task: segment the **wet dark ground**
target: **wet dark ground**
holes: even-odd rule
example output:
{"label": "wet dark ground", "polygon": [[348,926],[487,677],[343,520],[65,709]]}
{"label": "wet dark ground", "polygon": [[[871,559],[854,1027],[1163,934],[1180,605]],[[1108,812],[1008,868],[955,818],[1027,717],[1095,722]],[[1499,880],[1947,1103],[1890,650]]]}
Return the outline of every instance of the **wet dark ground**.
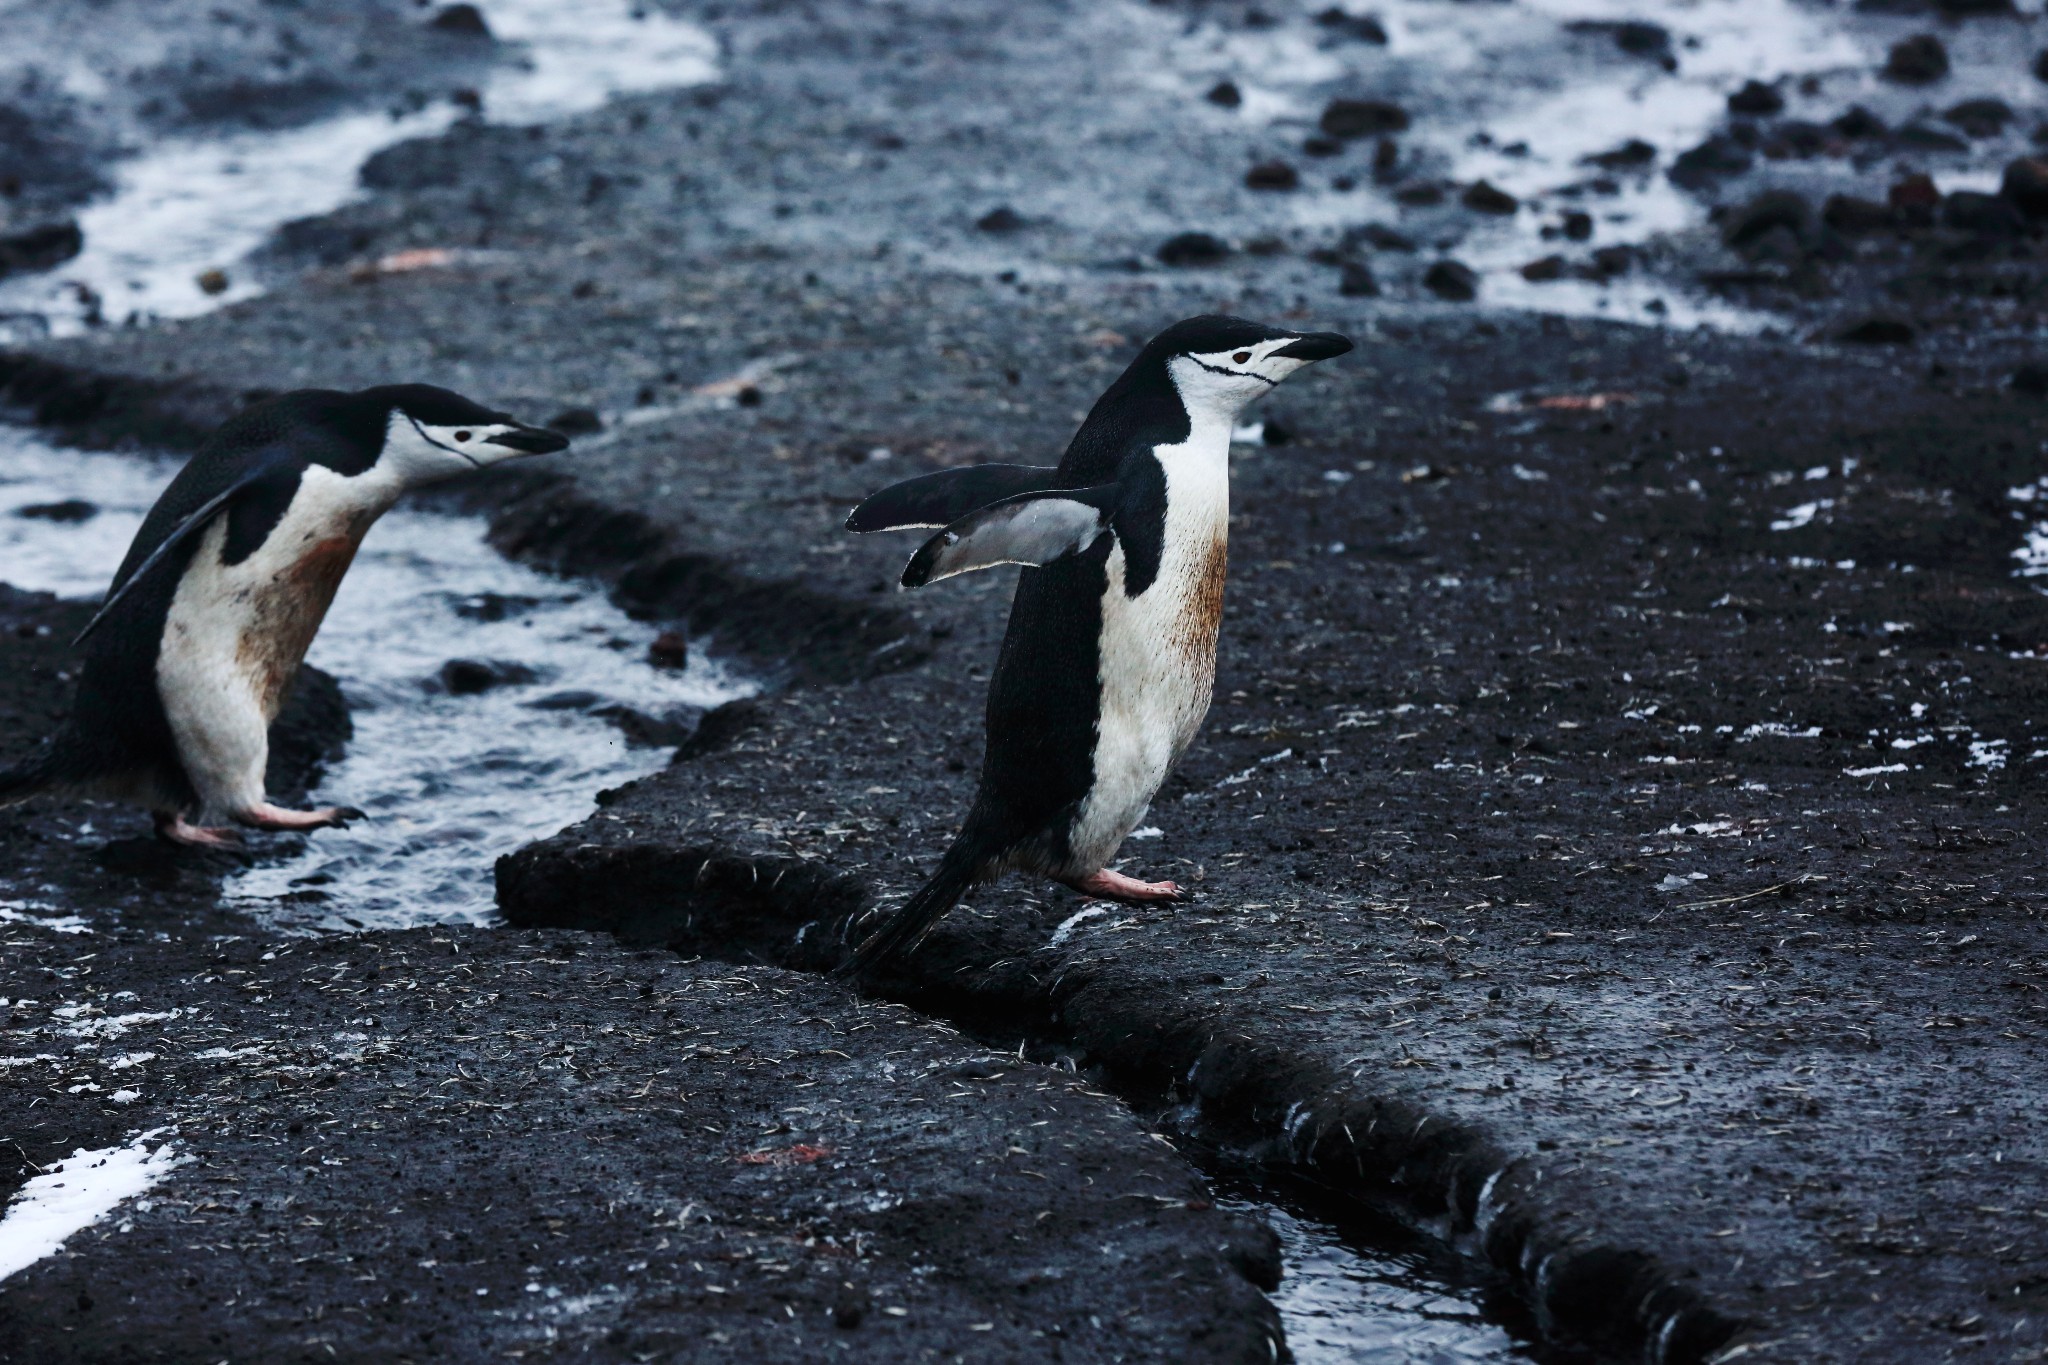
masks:
{"label": "wet dark ground", "polygon": [[[1960,289],[1941,295],[1966,333],[1928,328],[1916,346],[1727,338],[1342,297],[1305,256],[1241,257],[1201,272],[1125,269],[1160,234],[1098,222],[993,238],[972,226],[1005,191],[976,167],[1037,163],[1097,186],[1122,171],[1116,152],[1069,136],[1104,106],[1001,113],[1091,69],[1014,61],[1106,20],[1024,15],[995,44],[971,20],[780,9],[725,20],[726,87],[623,102],[542,132],[464,129],[383,157],[367,203],[285,234],[271,297],[198,321],[48,348],[71,372],[9,370],[44,422],[98,441],[174,439],[247,389],[429,378],[541,414],[586,405],[607,429],[553,464],[574,491],[501,485],[500,542],[521,555],[611,580],[622,601],[727,641],[801,684],[772,698],[723,746],[613,796],[599,815],[501,869],[504,908],[515,922],[615,931],[567,959],[516,930],[464,934],[458,962],[499,992],[490,1023],[537,1034],[559,1012],[635,1082],[678,1060],[664,1009],[734,1011],[729,1031],[779,1059],[798,1010],[847,1023],[862,1007],[807,974],[836,960],[844,915],[892,899],[929,867],[964,806],[978,755],[979,704],[1008,592],[1000,577],[946,584],[908,599],[887,590],[911,544],[856,542],[837,531],[844,508],[879,485],[927,467],[999,458],[1046,462],[1145,334],[1187,312],[1218,308],[1351,331],[1361,348],[1296,382],[1263,413],[1292,438],[1238,452],[1232,576],[1215,707],[1202,739],[1156,805],[1125,869],[1193,883],[1201,894],[1178,911],[1117,909],[1053,930],[1085,907],[1065,892],[1007,882],[960,910],[884,994],[1035,1063],[1064,1063],[1126,1097],[1170,1131],[1375,1202],[1494,1264],[1552,1339],[1617,1357],[1878,1361],[2039,1359],[2048,1345],[2040,1087],[2048,945],[2039,922],[2041,597],[2012,575],[2024,527],[2006,490],[2039,478],[2048,407],[2011,386],[2028,315]],[[813,1131],[706,1147],[696,1119],[740,1133],[721,1103],[765,1124],[801,1082],[763,1068],[742,1095],[577,1114],[516,1094],[549,1060],[514,1038],[474,1083],[514,1088],[504,1125],[375,1107],[397,1092],[338,1079],[322,1114],[352,1125],[360,1170],[397,1141],[367,1126],[447,1119],[478,1152],[405,1128],[476,1208],[461,1217],[332,1184],[312,1237],[375,1208],[378,1310],[236,1341],[333,1339],[336,1351],[387,1352],[403,1331],[558,1350],[517,1256],[489,1261],[487,1297],[535,1299],[508,1319],[447,1311],[401,1239],[532,1201],[533,1168],[618,1126],[622,1154],[608,1173],[649,1209],[652,1171],[674,1172],[677,1196],[732,1202],[733,1155]],[[475,1042],[421,1009],[455,987],[431,931],[293,950],[335,966],[406,953],[410,1021],[347,1029],[294,1004],[317,986],[268,968],[274,1014],[225,1014],[238,991],[209,956],[263,950],[250,927],[187,890],[95,921],[137,939],[92,966],[94,985],[193,997],[236,1036],[334,1048],[404,1038],[383,1065],[417,1088],[453,1076]],[[203,1350],[172,1283],[170,1228],[137,1224],[24,1273],[0,1293],[0,1332],[61,1328],[103,1354],[150,1341]],[[1126,1230],[1165,1320],[1215,1325],[1202,1350],[1262,1353],[1268,1313],[1217,1260],[1200,1210]],[[1089,1120],[1107,1170],[1188,1181],[1169,1153],[1101,1100]],[[227,1237],[204,1256],[222,1301],[290,1293],[288,1271]],[[571,1296],[619,1282],[611,1225],[565,1221],[571,1253],[592,1259],[534,1280]],[[263,1114],[213,1142],[245,1205],[292,1170],[272,1168]],[[1220,134],[1134,119],[1140,164],[1185,169],[1216,155]],[[488,247],[451,268],[352,279],[346,266],[411,246]],[[1832,265],[1828,320],[1892,306],[1879,269]],[[1016,1274],[1008,1247],[972,1254],[946,1313],[968,1315]],[[966,1220],[875,1252],[876,1304]],[[591,1321],[635,1331],[682,1321],[676,1284]],[[983,1054],[894,1010],[880,1016],[943,1068]],[[198,1072],[155,1079],[151,1116],[200,1112]],[[873,1071],[817,1074],[843,1113],[866,1110]],[[1078,1241],[1051,1256],[1076,1297],[1104,1292]],[[919,1178],[958,1193],[965,1145],[919,1156]],[[790,1300],[806,1337],[835,1303],[821,1273]],[[24,929],[9,950],[23,971],[76,954]],[[0,641],[10,676],[55,664],[45,641]],[[1188,1358],[1184,1338],[1061,1347]],[[83,864],[50,880],[80,903],[95,896]],[[187,1167],[162,1188],[196,1203],[207,1186]],[[1024,1233],[1021,1202],[973,1215]],[[106,1120],[78,1111],[79,1146],[107,1139]],[[947,1121],[1037,1121],[983,1105]]]}

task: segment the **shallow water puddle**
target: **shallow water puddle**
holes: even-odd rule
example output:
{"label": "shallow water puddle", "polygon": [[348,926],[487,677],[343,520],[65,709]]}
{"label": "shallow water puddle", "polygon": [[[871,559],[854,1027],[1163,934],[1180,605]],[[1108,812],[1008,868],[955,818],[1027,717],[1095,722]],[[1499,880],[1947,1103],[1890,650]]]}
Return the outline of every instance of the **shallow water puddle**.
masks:
{"label": "shallow water puddle", "polygon": [[[316,930],[489,920],[496,914],[490,869],[495,858],[591,813],[595,792],[655,771],[670,751],[632,745],[607,712],[620,709],[687,728],[695,712],[752,692],[755,686],[694,650],[688,667],[671,671],[646,662],[657,628],[627,619],[594,587],[548,577],[503,559],[486,544],[480,520],[400,506],[372,529],[308,658],[341,680],[356,736],[314,793],[319,802],[359,806],[371,819],[304,839],[301,852],[241,872],[225,888],[230,899],[275,926]],[[0,428],[0,582],[75,597],[99,596],[175,462],[55,449],[16,429]],[[440,672],[458,656],[514,678],[472,695],[450,695]],[[80,521],[20,514],[82,497],[96,509]]]}
{"label": "shallow water puddle", "polygon": [[[357,195],[357,170],[372,153],[399,141],[444,132],[464,111],[445,103],[411,113],[360,112],[297,128],[161,143],[114,167],[115,192],[80,211],[84,251],[53,271],[0,282],[0,340],[30,334],[76,335],[99,319],[190,317],[263,292],[258,281],[236,266],[286,221],[329,213]],[[614,94],[698,84],[716,77],[717,43],[700,27],[623,1],[570,5],[541,0],[484,0],[480,7],[497,38],[523,46],[517,58],[493,68],[482,91],[483,116],[492,123],[526,125],[598,108]],[[197,279],[214,268],[227,271],[228,288],[208,295]]]}

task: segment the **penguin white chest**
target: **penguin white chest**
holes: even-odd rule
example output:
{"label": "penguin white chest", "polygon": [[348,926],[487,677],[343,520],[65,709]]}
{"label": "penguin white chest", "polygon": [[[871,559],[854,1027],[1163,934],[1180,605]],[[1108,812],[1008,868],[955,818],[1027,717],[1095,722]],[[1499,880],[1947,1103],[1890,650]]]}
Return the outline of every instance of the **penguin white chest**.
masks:
{"label": "penguin white chest", "polygon": [[1156,578],[1134,597],[1127,592],[1125,551],[1120,544],[1111,552],[1102,610],[1099,665],[1100,705],[1094,754],[1094,782],[1070,841],[1076,863],[1088,862],[1087,872],[1102,866],[1143,815],[1157,789],[1194,738],[1210,704],[1226,574],[1229,507],[1227,432],[1222,439],[1157,450],[1168,480],[1161,560]]}
{"label": "penguin white chest", "polygon": [[219,516],[205,531],[175,593],[167,616],[157,662],[157,688],[187,773],[210,806],[235,809],[253,783],[254,799],[260,801],[268,730],[369,525],[395,500],[396,491],[374,472],[349,478],[317,465],[306,470],[283,517],[254,552],[233,565],[224,561],[229,516]]}

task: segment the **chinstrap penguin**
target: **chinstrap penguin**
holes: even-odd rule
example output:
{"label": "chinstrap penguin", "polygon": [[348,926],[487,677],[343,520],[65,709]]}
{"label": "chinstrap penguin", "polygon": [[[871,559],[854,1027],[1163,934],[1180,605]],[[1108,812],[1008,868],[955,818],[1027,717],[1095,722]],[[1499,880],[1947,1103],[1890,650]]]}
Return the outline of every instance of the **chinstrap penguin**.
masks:
{"label": "chinstrap penguin", "polygon": [[934,875],[858,949],[845,970],[864,972],[912,946],[972,885],[1014,868],[1042,873],[1089,896],[1130,902],[1182,899],[1176,884],[1137,881],[1106,867],[1200,727],[1210,701],[1226,571],[1230,437],[1241,410],[1301,367],[1352,350],[1349,339],[1333,333],[1299,333],[1223,315],[1182,320],[1155,337],[1096,403],[1056,468],[1002,465],[947,470],[898,483],[865,500],[847,519],[851,532],[941,527],[912,557],[901,579],[910,588],[997,564],[1025,564],[988,694],[984,767],[970,813]]}
{"label": "chinstrap penguin", "polygon": [[257,829],[306,830],[343,824],[361,813],[340,806],[294,812],[268,802],[265,785],[269,729],[366,531],[406,490],[517,457],[561,450],[568,440],[438,387],[399,384],[351,393],[304,389],[255,404],[221,426],[175,477],[146,517],[96,614],[78,638],[85,651],[72,715],[31,760],[0,772],[0,807],[43,793],[129,800],[152,810],[160,836],[186,845],[217,846],[235,843],[234,831],[205,823],[223,819]]}

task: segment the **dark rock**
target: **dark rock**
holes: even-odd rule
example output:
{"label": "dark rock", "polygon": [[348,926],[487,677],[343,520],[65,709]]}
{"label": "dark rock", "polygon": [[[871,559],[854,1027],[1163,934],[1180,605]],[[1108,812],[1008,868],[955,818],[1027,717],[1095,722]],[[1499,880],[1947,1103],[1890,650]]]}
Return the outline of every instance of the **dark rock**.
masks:
{"label": "dark rock", "polygon": [[2032,67],[2033,74],[2041,81],[2048,82],[2048,48],[2037,54]]}
{"label": "dark rock", "polygon": [[513,662],[496,660],[456,659],[443,664],[438,676],[441,685],[450,695],[476,695],[503,686],[533,682],[539,675],[533,668]]}
{"label": "dark rock", "polygon": [[1400,187],[1393,195],[1399,203],[1412,207],[1430,207],[1442,204],[1446,196],[1442,186],[1425,181]]}
{"label": "dark rock", "polygon": [[1921,34],[1903,40],[1892,47],[1882,73],[1889,80],[1909,84],[1927,84],[1941,79],[1949,73],[1950,63],[1945,47],[1938,38],[1930,34]]}
{"label": "dark rock", "polygon": [[2048,218],[2048,159],[2021,156],[2008,164],[2003,175],[2000,193],[2026,216],[2035,219]]}
{"label": "dark rock", "polygon": [[989,211],[976,220],[975,226],[981,231],[998,234],[1012,233],[1020,230],[1026,226],[1026,221],[1021,214],[1008,205],[1001,205]]}
{"label": "dark rock", "polygon": [[1344,144],[1339,140],[1318,134],[1305,138],[1301,148],[1306,155],[1317,157],[1328,157],[1340,154],[1344,149]]}
{"label": "dark rock", "polygon": [[1347,297],[1376,297],[1380,295],[1381,289],[1370,267],[1361,261],[1346,262],[1341,271],[1338,288],[1340,295]]}
{"label": "dark rock", "polygon": [[230,277],[226,271],[218,268],[213,268],[202,272],[196,277],[195,282],[203,293],[209,296],[223,294],[230,286]]}
{"label": "dark rock", "polygon": [[1478,275],[1468,267],[1453,259],[1443,259],[1432,264],[1421,280],[1425,287],[1438,296],[1449,301],[1466,302],[1475,299],[1478,288]]}
{"label": "dark rock", "polygon": [[556,414],[545,423],[548,428],[565,435],[577,436],[594,434],[603,430],[603,421],[595,409],[583,406],[566,408]]}
{"label": "dark rock", "polygon": [[1206,93],[1205,100],[1222,108],[1238,108],[1242,103],[1242,94],[1240,89],[1233,81],[1225,80],[1217,83]]}
{"label": "dark rock", "polygon": [[1656,149],[1653,145],[1639,139],[1631,139],[1610,150],[1585,157],[1586,162],[1611,170],[1623,170],[1646,167],[1656,159]]}
{"label": "dark rock", "polygon": [[1250,189],[1264,191],[1284,191],[1296,189],[1301,181],[1294,167],[1285,162],[1275,160],[1256,164],[1247,172],[1244,184]]}
{"label": "dark rock", "polygon": [[1862,105],[1853,105],[1833,122],[1832,126],[1835,132],[1848,139],[1861,140],[1885,136],[1890,129],[1883,121]]}
{"label": "dark rock", "polygon": [[74,220],[39,226],[0,236],[0,277],[19,271],[35,271],[47,269],[79,254],[83,244],[82,232]]}
{"label": "dark rock", "polygon": [[26,505],[15,509],[15,515],[23,518],[44,520],[57,523],[81,523],[97,515],[98,507],[92,502],[75,498],[56,502]]}
{"label": "dark rock", "polygon": [[1771,116],[1782,112],[1785,107],[1785,101],[1781,93],[1773,87],[1752,79],[1728,97],[1727,106],[1732,113],[1749,116]]}
{"label": "dark rock", "polygon": [[1813,217],[1811,206],[1804,197],[1793,191],[1773,190],[1759,195],[1728,218],[1723,229],[1724,243],[1747,256],[1773,229],[1786,228],[1802,246],[1812,235]]}
{"label": "dark rock", "polygon": [[684,762],[727,747],[761,723],[762,715],[759,701],[752,698],[741,698],[721,704],[703,715],[691,737],[678,748],[674,761]]}
{"label": "dark rock", "polygon": [[1987,237],[2011,237],[2023,234],[2027,226],[2027,217],[2013,201],[2001,195],[1967,191],[1958,191],[1947,196],[1942,206],[1941,221],[1947,227]]}
{"label": "dark rock", "polygon": [[1343,239],[1347,246],[1355,246],[1362,243],[1378,250],[1404,252],[1410,252],[1416,249],[1416,244],[1412,239],[1385,224],[1370,223],[1346,231]]}
{"label": "dark rock", "polygon": [[1747,171],[1753,162],[1752,154],[1738,142],[1726,135],[1715,134],[1698,146],[1680,155],[1668,171],[1669,179],[1685,188],[1701,188],[1718,179]]}
{"label": "dark rock", "polygon": [[1836,194],[1828,199],[1822,210],[1822,222],[1831,229],[1849,235],[1860,235],[1887,230],[1896,226],[1896,216],[1888,205],[1850,196]]}
{"label": "dark rock", "polygon": [[1296,438],[1295,429],[1276,416],[1269,415],[1261,422],[1261,442],[1264,446],[1273,447],[1285,446],[1294,442]]}
{"label": "dark rock", "polygon": [[1775,126],[1763,147],[1764,155],[1779,160],[1815,157],[1828,150],[1833,140],[1829,130],[1820,125],[1798,120],[1787,120]]}
{"label": "dark rock", "polygon": [[1286,254],[1289,249],[1287,242],[1278,236],[1262,235],[1251,239],[1245,242],[1244,249],[1247,254],[1258,257],[1276,257]]}
{"label": "dark rock", "polygon": [[1525,280],[1532,282],[1547,282],[1560,279],[1565,275],[1566,263],[1564,256],[1554,254],[1529,262],[1521,268],[1520,273]]}
{"label": "dark rock", "polygon": [[1944,16],[1959,19],[2012,13],[2014,7],[2012,0],[1935,0],[1935,6]]}
{"label": "dark rock", "polygon": [[2029,362],[2019,366],[2010,377],[2009,384],[2013,391],[2035,397],[2048,396],[2048,364]]}
{"label": "dark rock", "polygon": [[1580,20],[1567,24],[1568,32],[1608,36],[1620,50],[1630,55],[1652,59],[1667,70],[1675,70],[1677,63],[1671,52],[1670,32],[1658,24],[1639,21]]}
{"label": "dark rock", "polygon": [[689,651],[687,639],[682,631],[672,629],[661,632],[650,645],[648,651],[649,662],[658,667],[670,669],[681,669],[687,666]]}
{"label": "dark rock", "polygon": [[631,747],[679,747],[689,742],[699,727],[702,713],[693,708],[681,708],[659,717],[622,704],[596,708],[592,713],[612,722]]}
{"label": "dark rock", "polygon": [[1316,23],[1338,37],[1383,46],[1389,42],[1388,34],[1378,19],[1369,15],[1353,15],[1339,7],[1332,6],[1316,14]]}
{"label": "dark rock", "polygon": [[602,704],[605,700],[601,694],[588,690],[576,689],[554,692],[525,703],[529,709],[552,711],[589,711]]}
{"label": "dark rock", "polygon": [[1887,201],[1893,209],[1929,212],[1940,205],[1942,196],[1931,177],[1923,173],[1916,173],[1904,177],[1888,189]]}
{"label": "dark rock", "polygon": [[490,39],[492,35],[484,16],[474,4],[458,3],[445,6],[428,22],[428,27],[437,32],[465,38]]}
{"label": "dark rock", "polygon": [[1406,130],[1410,125],[1409,115],[1401,107],[1387,101],[1345,98],[1337,98],[1327,105],[1319,120],[1319,128],[1329,136],[1346,140]]}
{"label": "dark rock", "polygon": [[1960,128],[1971,138],[1983,139],[1999,136],[2015,113],[2004,101],[1995,98],[1981,98],[1964,101],[1953,106],[1942,115],[1944,120]]}
{"label": "dark rock", "polygon": [[1855,323],[1836,334],[1836,341],[1854,344],[1887,345],[1911,344],[1915,340],[1916,332],[1910,324],[1893,318],[1873,317]]}
{"label": "dark rock", "polygon": [[1605,279],[1627,273],[1635,261],[1635,252],[1624,244],[1594,249],[1591,258],[1591,266],[1596,278]]}
{"label": "dark rock", "polygon": [[1219,264],[1231,254],[1229,246],[1216,236],[1208,233],[1191,231],[1175,235],[1160,246],[1156,254],[1161,263],[1171,267],[1205,267]]}
{"label": "dark rock", "polygon": [[1899,145],[1917,151],[1941,153],[1960,153],[1969,150],[1969,144],[1965,139],[1931,124],[1915,121],[1899,129],[1895,136]]}
{"label": "dark rock", "polygon": [[1592,237],[1594,230],[1594,220],[1590,214],[1580,210],[1568,210],[1561,216],[1560,231],[1565,238],[1576,241],[1586,241]]}
{"label": "dark rock", "polygon": [[1373,158],[1373,171],[1375,179],[1384,183],[1389,182],[1396,176],[1399,159],[1399,146],[1392,138],[1381,138],[1376,145]]}
{"label": "dark rock", "polygon": [[1461,201],[1465,207],[1476,212],[1502,216],[1511,215],[1519,209],[1519,200],[1514,196],[1492,185],[1489,181],[1481,180],[1468,187],[1461,197]]}

